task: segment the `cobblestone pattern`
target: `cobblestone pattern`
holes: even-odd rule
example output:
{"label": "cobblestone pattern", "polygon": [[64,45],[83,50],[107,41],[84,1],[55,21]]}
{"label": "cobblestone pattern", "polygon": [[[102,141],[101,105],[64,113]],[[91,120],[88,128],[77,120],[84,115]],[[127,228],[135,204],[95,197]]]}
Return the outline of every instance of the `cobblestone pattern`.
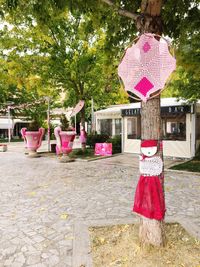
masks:
{"label": "cobblestone pattern", "polygon": [[[73,228],[75,222],[92,220],[124,218],[130,216],[136,216],[131,211],[133,202],[134,192],[139,174],[135,164],[126,166],[119,163],[111,164],[110,159],[101,160],[90,162],[77,162],[65,164],[60,163],[54,158],[36,158],[32,159],[28,158],[21,152],[16,151],[12,152],[0,153],[0,171],[1,175],[0,182],[0,197],[1,201],[0,216],[0,266],[22,267],[20,266],[43,267],[48,266],[67,267],[72,266]],[[192,221],[196,226],[200,228],[200,176],[196,175],[167,172],[165,189],[166,193],[167,213],[167,218],[179,217],[183,219],[186,218]]]}

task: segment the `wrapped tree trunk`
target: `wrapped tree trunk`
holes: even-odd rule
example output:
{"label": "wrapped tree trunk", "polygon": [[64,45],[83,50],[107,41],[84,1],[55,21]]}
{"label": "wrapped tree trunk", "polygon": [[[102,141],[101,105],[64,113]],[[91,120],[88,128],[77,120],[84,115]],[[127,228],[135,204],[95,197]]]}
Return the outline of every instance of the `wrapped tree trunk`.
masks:
{"label": "wrapped tree trunk", "polygon": [[[161,125],[160,102],[160,96],[149,100],[146,103],[142,102],[141,113],[141,140],[161,140]],[[162,24],[160,14],[161,14],[162,0],[143,0],[141,4],[141,11],[142,15],[137,21],[137,26],[141,33],[147,32],[162,35]],[[149,244],[156,246],[160,246],[164,245],[165,239],[164,226],[164,222],[159,220],[144,218],[146,217],[141,217],[140,222],[140,227],[139,234],[142,245]]]}
{"label": "wrapped tree trunk", "polygon": [[[141,150],[147,151],[140,156],[140,169],[141,175],[136,189],[135,200],[133,210],[141,215],[140,234],[141,244],[150,244],[156,246],[163,246],[165,241],[164,226],[165,205],[164,190],[163,159],[161,128],[160,103],[160,96],[153,96],[156,98],[150,99],[146,103],[142,103],[141,110],[142,131],[141,138]],[[141,14],[133,13],[117,6],[113,0],[100,0],[103,2],[114,8],[119,13],[118,14],[129,18],[135,21],[137,29],[141,34],[145,33],[149,33],[149,36],[156,35],[152,38],[159,40],[162,33],[162,25],[161,12],[163,1],[161,0],[141,0]],[[125,87],[127,91],[134,91],[130,84],[131,70],[130,63],[126,58],[123,63],[121,62],[118,71],[119,76],[126,81],[126,76],[128,72],[128,76],[127,83]],[[139,92],[135,93],[142,99],[146,100],[143,93],[150,88],[153,88],[151,83],[145,76],[133,87]],[[147,42],[143,44],[143,50],[145,54],[151,47]],[[156,90],[162,89],[163,85],[159,84],[159,86]],[[154,66],[154,71],[160,66]],[[147,65],[151,66],[150,61]],[[171,71],[173,71],[173,65]],[[159,69],[157,75],[160,71]]]}
{"label": "wrapped tree trunk", "polygon": [[85,151],[86,147],[86,138],[85,123],[85,106],[84,106],[81,111],[81,120],[80,131],[80,135],[81,145],[82,151]]}
{"label": "wrapped tree trunk", "polygon": [[[142,132],[141,134],[142,140],[160,140],[161,138],[161,125],[160,102],[160,97],[156,97],[147,101],[146,103],[142,102],[141,119],[141,124]],[[155,246],[163,246],[165,242],[164,223],[162,220],[149,219],[144,217],[141,217],[140,222],[140,228],[139,233],[141,242],[143,245],[147,244],[151,244]],[[161,149],[159,157],[163,158],[162,151]],[[162,184],[162,190],[164,190],[164,184]],[[162,183],[163,181],[164,180],[159,181]]]}

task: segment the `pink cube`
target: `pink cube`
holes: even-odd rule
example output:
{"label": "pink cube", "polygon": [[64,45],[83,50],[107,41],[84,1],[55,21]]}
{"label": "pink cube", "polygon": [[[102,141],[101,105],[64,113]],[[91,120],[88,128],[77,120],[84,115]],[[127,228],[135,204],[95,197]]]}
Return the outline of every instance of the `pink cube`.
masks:
{"label": "pink cube", "polygon": [[112,143],[96,143],[95,146],[95,155],[106,156],[111,156],[112,154]]}

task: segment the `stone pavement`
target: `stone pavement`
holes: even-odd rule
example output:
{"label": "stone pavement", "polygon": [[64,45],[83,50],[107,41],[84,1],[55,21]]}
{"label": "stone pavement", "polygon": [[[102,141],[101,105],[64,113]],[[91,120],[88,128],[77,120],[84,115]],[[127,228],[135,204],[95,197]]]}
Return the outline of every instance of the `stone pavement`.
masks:
{"label": "stone pavement", "polygon": [[[0,214],[0,267],[6,266],[15,267],[43,267],[47,266],[68,267],[92,266],[89,246],[88,225],[98,225],[133,222],[138,217],[131,212],[135,188],[137,183],[138,175],[138,158],[130,154],[127,154],[90,162],[80,161],[65,164],[59,163],[55,157],[44,157],[32,159],[26,157],[23,153],[22,145],[10,145],[8,151],[0,154],[0,199],[1,203]],[[171,171],[166,171],[166,189],[167,220],[177,220],[185,225],[194,234],[200,237],[200,175]],[[168,167],[174,161],[167,161]]]}

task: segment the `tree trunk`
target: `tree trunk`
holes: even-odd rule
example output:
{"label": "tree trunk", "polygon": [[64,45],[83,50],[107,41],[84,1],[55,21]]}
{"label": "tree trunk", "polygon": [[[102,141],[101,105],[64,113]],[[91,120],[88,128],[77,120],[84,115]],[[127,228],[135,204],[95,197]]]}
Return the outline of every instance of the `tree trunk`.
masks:
{"label": "tree trunk", "polygon": [[[156,97],[147,101],[147,103],[142,102],[141,117],[141,129],[142,131],[141,136],[142,140],[146,140],[150,139],[155,140],[160,140],[161,138],[161,125],[160,102],[160,97]],[[140,224],[140,228],[139,232],[140,240],[142,245],[149,244],[156,246],[163,246],[165,242],[164,222],[141,217]],[[161,151],[161,155],[161,159],[163,156]]]}
{"label": "tree trunk", "polygon": [[[149,100],[146,103],[142,102],[141,111],[141,139],[144,140],[152,139],[155,140],[161,140],[161,125],[160,102],[160,96]],[[137,22],[137,26],[140,32],[144,32],[155,33],[161,35],[162,31],[162,24],[160,16],[162,4],[162,0],[142,0],[141,9],[142,16]],[[139,234],[141,243],[142,245],[149,244],[156,246],[163,246],[165,241],[164,225],[163,221],[159,221],[141,217]]]}
{"label": "tree trunk", "polygon": [[[81,131],[82,126],[85,131],[85,106],[84,106],[81,111],[81,120],[80,131]],[[86,143],[81,143],[81,147],[83,152],[85,151],[86,147]]]}
{"label": "tree trunk", "polygon": [[85,105],[81,110],[80,112],[81,118],[81,125],[85,130]]}

